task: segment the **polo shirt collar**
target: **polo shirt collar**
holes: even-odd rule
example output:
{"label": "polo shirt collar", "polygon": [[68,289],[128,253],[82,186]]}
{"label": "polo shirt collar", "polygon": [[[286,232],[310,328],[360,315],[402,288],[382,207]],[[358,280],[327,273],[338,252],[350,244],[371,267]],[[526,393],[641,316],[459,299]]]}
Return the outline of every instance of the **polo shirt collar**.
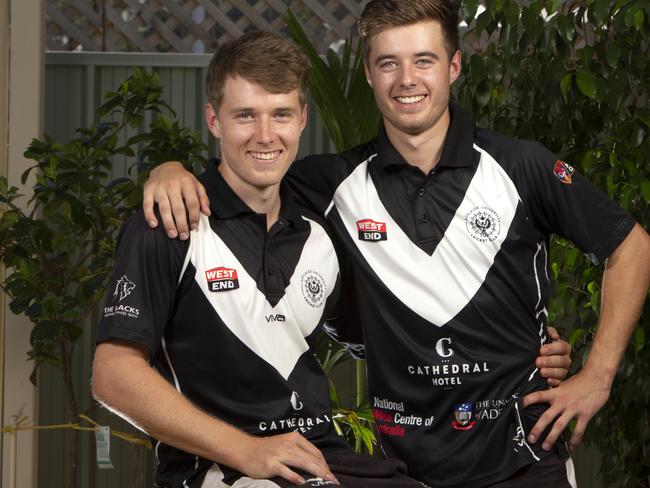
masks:
{"label": "polo shirt collar", "polygon": [[[472,167],[478,163],[479,155],[473,148],[474,136],[474,127],[471,117],[456,103],[451,101],[449,105],[450,115],[450,125],[445,140],[440,160],[436,167]],[[396,165],[405,165],[409,164],[391,143],[382,124],[379,131],[377,139],[378,158],[372,161],[378,166],[384,168]]]}
{"label": "polo shirt collar", "polygon": [[[211,157],[206,165],[205,171],[200,179],[205,187],[210,203],[212,215],[219,219],[228,219],[257,214],[231,188],[218,170],[220,160]],[[301,217],[300,209],[293,195],[283,180],[280,187],[281,209],[279,219],[287,221],[297,228],[305,227],[310,225]]]}

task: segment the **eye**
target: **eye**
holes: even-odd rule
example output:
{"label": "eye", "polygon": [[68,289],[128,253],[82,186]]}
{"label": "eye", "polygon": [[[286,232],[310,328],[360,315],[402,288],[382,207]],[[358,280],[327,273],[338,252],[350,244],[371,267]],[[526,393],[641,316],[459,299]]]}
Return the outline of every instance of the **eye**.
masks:
{"label": "eye", "polygon": [[283,120],[289,119],[292,117],[292,113],[289,111],[283,111],[276,113],[276,118]]}
{"label": "eye", "polygon": [[417,66],[418,65],[429,65],[433,64],[433,60],[429,58],[421,58],[416,61]]}
{"label": "eye", "polygon": [[238,114],[237,112],[236,118],[240,120],[249,120],[253,118],[253,113],[251,112],[239,112]]}
{"label": "eye", "polygon": [[380,68],[383,69],[391,69],[397,66],[397,64],[395,61],[391,60],[387,60],[380,63]]}

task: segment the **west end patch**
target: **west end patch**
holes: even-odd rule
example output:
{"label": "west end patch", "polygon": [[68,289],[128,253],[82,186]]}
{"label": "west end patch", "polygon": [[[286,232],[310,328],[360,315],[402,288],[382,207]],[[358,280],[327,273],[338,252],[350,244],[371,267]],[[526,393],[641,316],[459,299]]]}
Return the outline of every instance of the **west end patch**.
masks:
{"label": "west end patch", "polygon": [[358,233],[358,239],[363,241],[374,242],[387,240],[387,228],[386,223],[374,221],[373,219],[364,219],[356,222]]}
{"label": "west end patch", "polygon": [[209,291],[214,292],[221,292],[239,289],[239,281],[236,269],[228,268],[222,266],[206,270],[205,273]]}

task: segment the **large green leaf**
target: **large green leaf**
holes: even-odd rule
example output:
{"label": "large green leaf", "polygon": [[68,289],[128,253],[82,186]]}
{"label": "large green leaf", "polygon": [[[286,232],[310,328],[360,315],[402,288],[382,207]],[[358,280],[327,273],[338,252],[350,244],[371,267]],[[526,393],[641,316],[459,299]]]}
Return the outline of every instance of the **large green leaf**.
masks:
{"label": "large green leaf", "polygon": [[322,121],[337,150],[342,151],[362,143],[375,136],[379,120],[379,116],[371,90],[367,84],[363,64],[362,47],[359,41],[352,55],[352,38],[346,41],[343,48],[343,54],[340,58],[331,50],[327,55],[328,63],[317,52],[301,26],[296,16],[289,10],[286,19],[290,34],[295,42],[305,52],[310,64],[310,92]]}

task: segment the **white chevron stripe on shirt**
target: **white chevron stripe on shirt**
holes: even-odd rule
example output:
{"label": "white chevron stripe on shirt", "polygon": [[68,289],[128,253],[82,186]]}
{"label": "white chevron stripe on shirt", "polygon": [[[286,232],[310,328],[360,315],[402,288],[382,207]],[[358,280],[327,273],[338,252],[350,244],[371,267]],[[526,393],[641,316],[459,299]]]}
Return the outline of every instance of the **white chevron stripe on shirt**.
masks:
{"label": "white chevron stripe on shirt", "polygon": [[[334,288],[339,270],[337,256],[330,240],[325,231],[318,223],[303,217],[310,224],[311,230],[284,296],[273,308],[264,295],[257,287],[256,281],[248,275],[238,259],[217,234],[212,231],[208,218],[202,215],[200,224],[191,237],[190,247],[191,261],[196,270],[195,280],[209,302],[224,323],[247,347],[277,370],[286,381],[301,355],[309,349],[305,339],[318,325],[324,311],[326,300]],[[220,266],[237,270],[239,285],[238,289],[221,292],[209,291],[204,271]],[[320,305],[316,307],[308,303],[303,296],[301,278],[308,272],[320,273],[325,285],[324,295]],[[270,314],[281,314],[285,316],[285,322],[267,324],[266,317]]]}
{"label": "white chevron stripe on shirt", "polygon": [[[469,302],[481,286],[499,251],[514,217],[520,199],[515,185],[499,164],[484,150],[474,144],[475,149],[480,153],[480,161],[464,197],[443,237],[431,256],[414,244],[393,219],[381,201],[368,170],[368,164],[376,155],[361,163],[337,188],[327,213],[335,207],[349,235],[373,271],[398,299],[414,312],[437,326],[443,326],[457,315]],[[475,210],[488,207],[499,217],[499,233],[482,242],[472,237],[465,218]],[[358,239],[356,221],[370,219],[386,223],[387,240],[375,242],[362,241]]]}

